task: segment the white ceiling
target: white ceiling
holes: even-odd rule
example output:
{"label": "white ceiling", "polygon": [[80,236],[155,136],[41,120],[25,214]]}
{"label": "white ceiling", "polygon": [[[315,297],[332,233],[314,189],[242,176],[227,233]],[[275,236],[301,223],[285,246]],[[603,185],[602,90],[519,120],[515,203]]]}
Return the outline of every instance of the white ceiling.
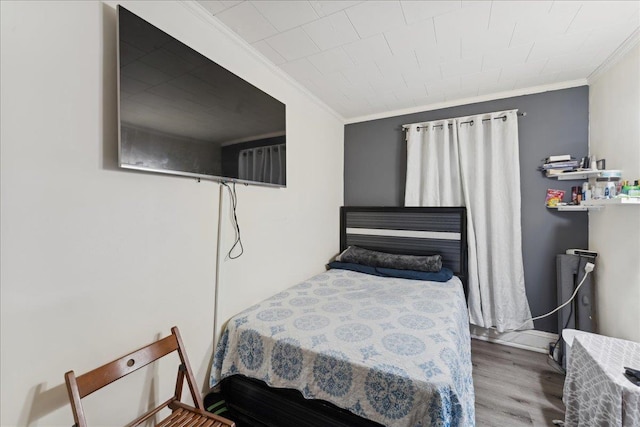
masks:
{"label": "white ceiling", "polygon": [[346,119],[402,109],[423,106],[511,90],[585,79],[592,73],[630,36],[640,28],[640,0],[618,1],[397,1],[213,1],[197,0],[214,16]]}

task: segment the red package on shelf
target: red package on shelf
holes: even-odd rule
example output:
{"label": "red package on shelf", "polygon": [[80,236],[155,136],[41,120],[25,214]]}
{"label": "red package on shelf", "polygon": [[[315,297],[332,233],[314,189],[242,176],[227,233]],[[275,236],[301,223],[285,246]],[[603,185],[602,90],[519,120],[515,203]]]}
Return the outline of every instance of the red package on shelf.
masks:
{"label": "red package on shelf", "polygon": [[545,201],[547,207],[555,207],[561,202],[562,202],[564,197],[565,191],[561,190],[552,189],[548,189]]}

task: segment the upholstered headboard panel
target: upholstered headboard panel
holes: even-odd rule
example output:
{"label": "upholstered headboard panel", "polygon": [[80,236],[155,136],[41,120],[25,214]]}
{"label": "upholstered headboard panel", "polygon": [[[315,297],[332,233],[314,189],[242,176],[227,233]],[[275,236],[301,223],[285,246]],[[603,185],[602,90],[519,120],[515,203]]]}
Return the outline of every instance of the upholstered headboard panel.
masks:
{"label": "upholstered headboard panel", "polygon": [[394,254],[425,255],[441,254],[444,267],[450,268],[462,281],[467,294],[467,264],[466,207],[341,207],[340,246],[342,251],[351,245]]}

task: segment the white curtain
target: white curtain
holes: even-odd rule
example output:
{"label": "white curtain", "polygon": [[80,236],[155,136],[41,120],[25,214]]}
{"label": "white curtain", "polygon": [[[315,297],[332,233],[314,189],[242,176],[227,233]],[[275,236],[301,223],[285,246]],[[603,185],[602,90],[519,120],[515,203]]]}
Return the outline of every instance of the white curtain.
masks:
{"label": "white curtain", "polygon": [[[469,290],[468,300],[471,323],[485,328],[494,327],[500,332],[520,327],[531,315],[525,291],[521,233],[520,186],[517,110],[409,125],[407,133],[407,174],[405,198],[405,206],[467,206]],[[529,321],[525,327],[532,328],[533,324]]]}
{"label": "white curtain", "polygon": [[277,144],[279,145],[266,146],[241,150],[239,154],[239,179],[249,180],[275,184],[285,185],[286,157],[286,144]]}

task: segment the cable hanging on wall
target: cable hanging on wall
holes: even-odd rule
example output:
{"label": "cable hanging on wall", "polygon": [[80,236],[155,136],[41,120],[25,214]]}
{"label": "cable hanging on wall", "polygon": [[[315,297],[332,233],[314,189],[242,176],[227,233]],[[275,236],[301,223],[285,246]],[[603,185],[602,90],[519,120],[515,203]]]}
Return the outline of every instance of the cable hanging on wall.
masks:
{"label": "cable hanging on wall", "polygon": [[[224,181],[220,183],[228,189],[231,201],[233,214],[232,218],[235,231],[235,240],[233,245],[227,253],[227,257],[230,259],[236,259],[243,255],[244,250],[243,245],[241,239],[241,233],[236,211],[237,207],[237,195],[236,191],[235,182],[230,186]],[[236,256],[232,254],[236,247],[239,247],[240,251]]]}

